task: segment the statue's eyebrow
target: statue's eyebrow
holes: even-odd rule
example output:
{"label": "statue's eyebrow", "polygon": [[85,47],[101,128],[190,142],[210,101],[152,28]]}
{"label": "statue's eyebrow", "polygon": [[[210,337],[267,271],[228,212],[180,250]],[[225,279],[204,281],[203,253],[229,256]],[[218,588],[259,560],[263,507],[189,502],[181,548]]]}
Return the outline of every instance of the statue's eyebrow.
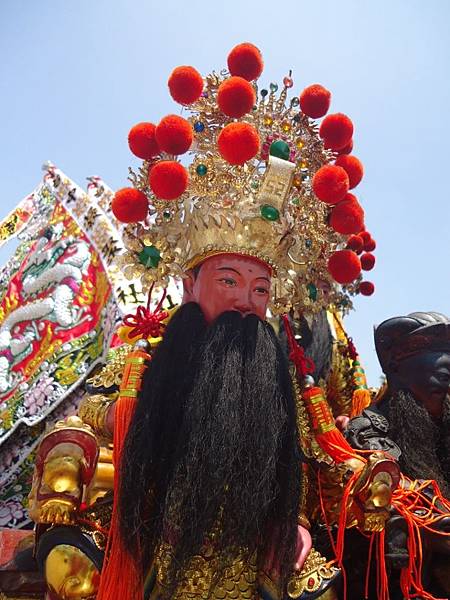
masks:
{"label": "statue's eyebrow", "polygon": [[[241,276],[241,273],[237,270],[231,267],[227,267],[225,266],[223,267],[219,267],[215,270],[219,270],[224,271],[224,270],[228,271],[232,271]],[[255,278],[256,279],[261,279],[265,281],[270,284],[270,279],[267,277],[263,276],[260,276]]]}
{"label": "statue's eyebrow", "polygon": [[237,270],[231,267],[226,267],[226,266],[224,267],[219,267],[215,270],[226,271],[232,271],[239,275],[241,275],[241,273]]}

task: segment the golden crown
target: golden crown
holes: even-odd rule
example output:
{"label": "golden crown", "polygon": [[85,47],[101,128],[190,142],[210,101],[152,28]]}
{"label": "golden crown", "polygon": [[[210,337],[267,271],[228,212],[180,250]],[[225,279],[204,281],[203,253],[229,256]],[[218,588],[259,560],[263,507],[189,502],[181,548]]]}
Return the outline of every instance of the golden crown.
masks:
{"label": "golden crown", "polygon": [[[224,253],[235,253],[257,257],[273,268],[273,297],[270,307],[276,314],[292,308],[310,312],[333,306],[344,310],[351,307],[351,296],[359,292],[368,295],[373,291],[373,284],[361,281],[361,268],[372,268],[375,258],[368,251],[376,245],[364,227],[363,212],[356,198],[347,192],[362,178],[362,166],[358,159],[348,154],[352,144],[353,124],[344,114],[327,115],[319,127],[311,117],[323,116],[329,108],[330,94],[323,86],[311,85],[288,102],[288,93],[293,84],[291,74],[284,78],[280,93],[275,83],[259,91],[256,83],[263,66],[260,50],[250,44],[241,44],[232,50],[228,58],[228,69],[203,77],[192,67],[177,67],[168,81],[171,96],[184,106],[187,116],[167,115],[158,124],[140,123],[131,129],[129,136],[130,150],[144,161],[138,172],[129,171],[133,187],[117,191],[112,207],[117,218],[128,223],[124,230],[125,253],[118,259],[125,275],[130,278],[140,277],[144,287],[167,285],[170,277],[180,277],[210,255]],[[178,157],[186,152],[191,159],[185,167]]]}

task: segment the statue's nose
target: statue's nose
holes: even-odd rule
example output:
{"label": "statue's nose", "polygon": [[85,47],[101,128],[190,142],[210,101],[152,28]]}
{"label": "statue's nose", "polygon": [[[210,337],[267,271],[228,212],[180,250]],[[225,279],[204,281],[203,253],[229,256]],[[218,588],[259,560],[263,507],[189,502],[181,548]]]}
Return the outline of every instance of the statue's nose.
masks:
{"label": "statue's nose", "polygon": [[249,300],[249,299],[243,295],[237,299],[235,303],[234,308],[244,316],[253,312],[254,312],[252,304]]}

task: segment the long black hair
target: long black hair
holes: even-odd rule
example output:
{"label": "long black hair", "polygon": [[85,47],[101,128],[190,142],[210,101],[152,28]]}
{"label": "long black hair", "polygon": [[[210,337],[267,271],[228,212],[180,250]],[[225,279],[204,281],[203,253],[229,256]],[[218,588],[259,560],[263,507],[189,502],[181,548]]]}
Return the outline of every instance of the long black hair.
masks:
{"label": "long black hair", "polygon": [[237,548],[246,551],[249,559],[256,551],[260,566],[264,563],[275,540],[281,569],[281,583],[285,583],[293,567],[300,496],[301,471],[294,401],[287,361],[271,326],[254,315],[243,317],[237,312],[225,313],[208,327],[197,304],[186,304],[179,309],[172,320],[145,376],[135,415],[127,437],[121,469],[120,514],[122,534],[134,556],[142,556],[145,565],[151,560],[161,540],[171,541],[173,555],[167,576],[167,598],[174,590],[191,558],[200,552],[206,541],[212,546],[218,561],[217,578],[229,564]]}

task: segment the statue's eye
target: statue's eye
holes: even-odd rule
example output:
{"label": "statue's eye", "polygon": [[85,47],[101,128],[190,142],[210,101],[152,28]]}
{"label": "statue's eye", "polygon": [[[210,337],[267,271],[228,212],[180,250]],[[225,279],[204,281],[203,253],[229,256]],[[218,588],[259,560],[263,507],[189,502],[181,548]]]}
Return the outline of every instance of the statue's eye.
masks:
{"label": "statue's eye", "polygon": [[450,381],[450,374],[448,373],[442,373],[443,372],[435,374],[437,379],[439,379],[437,380],[443,383],[449,383]]}
{"label": "statue's eye", "polygon": [[224,277],[218,280],[221,282],[223,282],[228,286],[233,287],[237,285],[236,281],[232,278],[228,277]]}
{"label": "statue's eye", "polygon": [[267,295],[269,292],[269,290],[263,287],[256,287],[255,290],[258,294],[265,295]]}

